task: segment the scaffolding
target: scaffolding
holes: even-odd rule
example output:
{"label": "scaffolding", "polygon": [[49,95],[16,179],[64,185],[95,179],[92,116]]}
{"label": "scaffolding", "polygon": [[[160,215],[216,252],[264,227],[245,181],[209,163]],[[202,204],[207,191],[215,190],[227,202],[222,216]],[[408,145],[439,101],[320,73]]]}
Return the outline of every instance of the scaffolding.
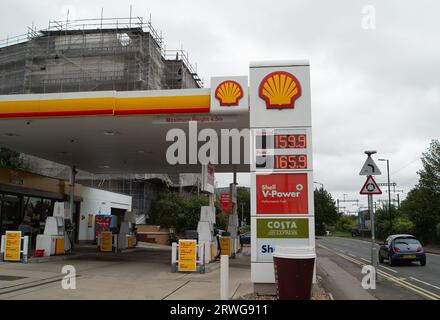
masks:
{"label": "scaffolding", "polygon": [[162,35],[153,28],[151,21],[140,17],[109,18],[55,21],[49,21],[48,29],[38,30],[31,26],[26,34],[0,40],[0,94],[39,93],[116,90],[120,91],[141,90],[195,88],[203,87],[203,81],[197,74],[197,69],[192,66],[185,50],[166,50],[164,44]]}

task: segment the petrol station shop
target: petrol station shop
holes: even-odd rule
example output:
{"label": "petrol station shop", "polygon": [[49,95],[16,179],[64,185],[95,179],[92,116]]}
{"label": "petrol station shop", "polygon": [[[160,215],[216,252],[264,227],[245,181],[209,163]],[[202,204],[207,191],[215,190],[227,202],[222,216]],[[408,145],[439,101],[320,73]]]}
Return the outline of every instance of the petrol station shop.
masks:
{"label": "petrol station shop", "polygon": [[[8,231],[14,231],[18,230],[29,237],[29,245],[31,249],[35,250],[37,235],[43,235],[48,217],[52,217],[59,206],[63,207],[68,200],[69,194],[69,182],[9,168],[0,168],[0,231],[2,236]],[[97,219],[100,215],[108,215],[114,217],[114,227],[119,228],[126,212],[131,210],[131,197],[126,195],[116,193],[83,186],[75,183],[74,204],[72,218],[66,217],[64,228],[69,231],[74,243],[95,241],[95,226]]]}

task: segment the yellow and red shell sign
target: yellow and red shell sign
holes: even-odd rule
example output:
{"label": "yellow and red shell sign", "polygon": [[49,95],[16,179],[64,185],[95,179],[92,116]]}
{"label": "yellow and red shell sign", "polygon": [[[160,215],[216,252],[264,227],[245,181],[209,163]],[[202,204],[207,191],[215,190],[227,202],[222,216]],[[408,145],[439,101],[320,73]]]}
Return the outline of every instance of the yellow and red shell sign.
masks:
{"label": "yellow and red shell sign", "polygon": [[297,78],[290,73],[282,71],[276,71],[278,72],[273,72],[264,77],[259,86],[259,97],[263,99],[266,103],[266,109],[275,109],[294,108],[295,100],[301,96],[301,86]]}
{"label": "yellow and red shell sign", "polygon": [[215,99],[219,100],[220,106],[238,106],[240,100],[243,96],[243,89],[241,85],[237,82],[232,80],[227,80],[220,83],[217,87],[215,91]]}

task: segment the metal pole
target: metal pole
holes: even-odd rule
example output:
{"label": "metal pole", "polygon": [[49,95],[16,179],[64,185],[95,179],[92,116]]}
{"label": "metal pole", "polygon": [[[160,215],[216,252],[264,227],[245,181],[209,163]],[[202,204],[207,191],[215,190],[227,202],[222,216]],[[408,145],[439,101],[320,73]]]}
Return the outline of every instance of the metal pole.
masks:
{"label": "metal pole", "polygon": [[368,205],[370,214],[371,224],[371,262],[372,266],[376,268],[377,266],[377,258],[375,242],[375,230],[373,201],[373,197],[370,193],[368,196]]}
{"label": "metal pole", "polygon": [[390,224],[390,234],[392,234],[392,223],[391,206],[391,200],[390,183],[389,166],[389,161],[387,158],[387,167],[388,191],[388,196],[389,200],[388,205],[389,214]]}
{"label": "metal pole", "polygon": [[[71,170],[70,183],[69,203],[69,217],[72,224],[73,224],[74,220],[73,214],[74,210],[74,200],[75,180],[77,171],[76,170],[75,166],[72,166]],[[67,234],[70,239],[71,250],[73,249],[74,243],[74,236],[67,233]],[[77,229],[80,226],[76,226]],[[75,232],[75,230],[72,231]]]}

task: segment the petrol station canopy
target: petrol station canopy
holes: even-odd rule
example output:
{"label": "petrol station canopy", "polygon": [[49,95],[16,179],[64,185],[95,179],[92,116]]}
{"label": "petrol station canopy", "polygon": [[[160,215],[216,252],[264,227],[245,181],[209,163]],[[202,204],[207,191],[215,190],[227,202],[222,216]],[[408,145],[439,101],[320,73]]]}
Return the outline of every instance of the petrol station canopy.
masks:
{"label": "petrol station canopy", "polygon": [[[0,146],[87,171],[94,174],[133,173],[144,173],[201,172],[200,164],[170,165],[166,159],[166,150],[173,142],[166,142],[166,134],[170,129],[179,128],[188,133],[188,120],[196,120],[198,131],[205,128],[214,129],[220,138],[220,129],[240,129],[249,128],[249,115],[247,99],[247,77],[243,77],[246,82],[244,99],[245,107],[228,107],[221,109],[212,108],[212,94],[210,89],[157,90],[120,92],[114,91],[40,94],[0,95]],[[241,164],[216,165],[216,172],[249,172],[249,164],[243,164],[243,152],[250,152],[241,142]],[[205,142],[199,142],[199,146]]]}

